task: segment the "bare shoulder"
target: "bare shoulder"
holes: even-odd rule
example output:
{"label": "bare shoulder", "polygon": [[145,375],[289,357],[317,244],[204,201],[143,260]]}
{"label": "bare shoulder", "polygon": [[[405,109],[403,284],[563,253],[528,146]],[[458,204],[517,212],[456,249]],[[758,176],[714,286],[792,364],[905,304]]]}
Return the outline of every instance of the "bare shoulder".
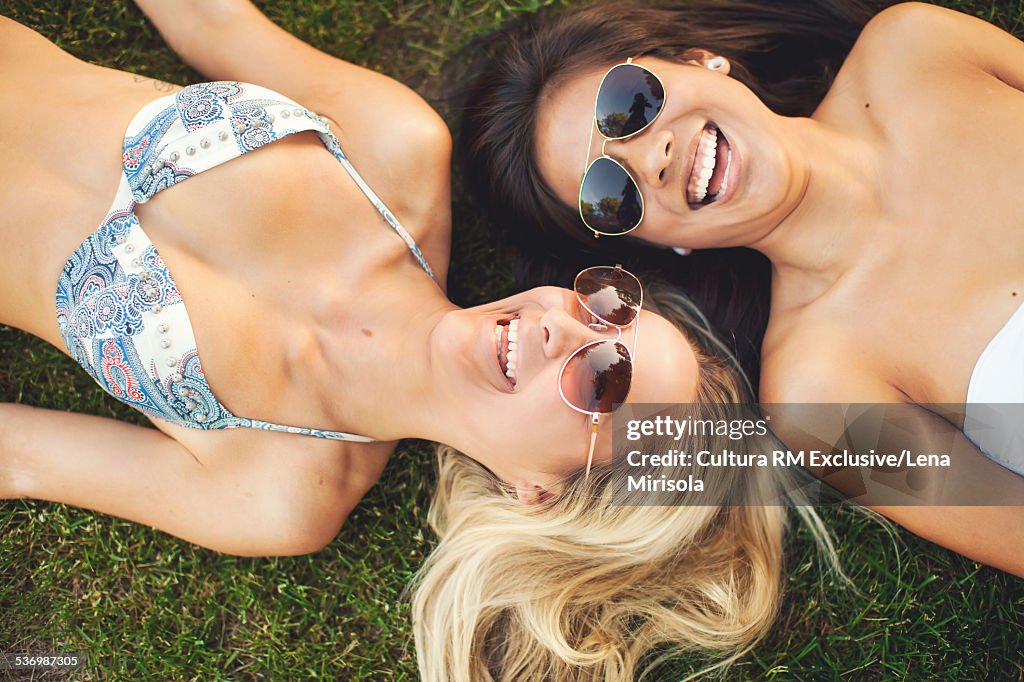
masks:
{"label": "bare shoulder", "polygon": [[[395,185],[389,193],[393,209],[408,222],[415,224],[430,224],[440,213],[444,213],[443,225],[447,228],[449,223],[450,181],[452,150],[451,133],[442,118],[424,101],[414,94],[418,106],[412,106],[392,112],[386,120],[381,120],[371,131],[372,140],[364,138],[366,131],[354,130],[348,136],[342,129],[342,142],[359,146],[361,154],[370,156],[375,168],[388,169],[387,173],[380,173],[383,185]],[[333,109],[328,103],[327,110]]]}
{"label": "bare shoulder", "polygon": [[[451,215],[451,173],[452,137],[444,119],[419,95],[402,83],[334,59],[323,73],[312,104],[308,105],[337,122],[341,145],[358,170],[417,241],[437,274],[444,280],[450,249]],[[354,82],[363,81],[363,92],[367,99],[379,102],[372,112],[353,103]],[[354,69],[359,75],[353,79],[351,75]]]}
{"label": "bare shoulder", "polygon": [[[883,92],[900,91],[900,100],[907,95],[919,93],[922,82],[948,77],[950,65],[957,59],[955,51],[951,51],[950,45],[963,39],[958,37],[963,15],[954,11],[922,3],[910,2],[892,6],[875,15],[863,29],[844,65],[844,71],[853,73],[866,89],[865,95],[873,98]],[[937,64],[943,64],[942,69],[936,69]]]}
{"label": "bare shoulder", "polygon": [[888,383],[871,353],[834,327],[817,323],[787,334],[785,341],[774,342],[763,355],[760,389],[760,401],[763,411],[772,418],[772,431],[791,449],[822,450],[841,442],[846,432],[846,406],[857,404],[901,403],[906,400],[902,393]]}
{"label": "bare shoulder", "polygon": [[[311,95],[302,99],[303,103],[338,121],[346,133],[350,128],[353,143],[367,142],[366,131],[373,131],[372,140],[376,147],[392,154],[392,162],[413,166],[413,160],[447,167],[450,161],[452,142],[451,134],[444,120],[420,95],[404,84],[376,73],[336,60],[328,62],[317,83],[307,88]],[[353,104],[364,97],[380,105],[363,113],[363,104]],[[358,95],[351,78],[351,71],[357,71],[356,83],[364,87],[363,96]]]}
{"label": "bare shoulder", "polygon": [[792,327],[781,334],[770,329],[764,345],[759,399],[764,403],[899,402],[904,400],[903,394],[890,385],[869,352],[858,344],[847,331],[829,323],[820,322]]}
{"label": "bare shoulder", "polygon": [[949,75],[943,70],[953,67],[980,67],[994,74],[1009,61],[1012,67],[1024,61],[1024,44],[1005,31],[977,17],[947,8],[918,2],[909,2],[895,5],[880,12],[866,25],[854,49],[871,57],[877,57],[889,70],[899,66],[911,66],[914,74],[918,76],[930,75],[935,78],[945,78]]}
{"label": "bare shoulder", "polygon": [[951,30],[955,33],[979,20],[959,12],[935,5],[919,2],[907,2],[891,6],[880,12],[869,21],[862,32],[861,39],[871,41],[884,41],[892,47],[897,41],[921,39],[931,43],[944,41],[956,37],[949,34]]}

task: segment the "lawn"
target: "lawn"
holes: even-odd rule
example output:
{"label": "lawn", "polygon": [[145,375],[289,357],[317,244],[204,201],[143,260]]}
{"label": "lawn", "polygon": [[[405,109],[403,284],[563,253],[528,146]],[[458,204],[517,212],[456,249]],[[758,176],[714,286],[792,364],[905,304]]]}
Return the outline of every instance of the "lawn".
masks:
{"label": "lawn", "polygon": [[[406,442],[333,543],[316,554],[297,558],[241,559],[210,552],[142,526],[62,505],[23,501],[0,502],[0,652],[79,652],[87,658],[83,670],[31,679],[173,680],[266,679],[413,680],[417,678],[403,589],[432,545],[424,520],[433,479],[432,445]],[[781,617],[768,639],[731,669],[727,679],[1024,679],[1024,582],[847,511],[823,510],[837,537],[841,560],[856,589],[849,588],[819,565],[807,535],[797,529],[790,542],[787,598]],[[275,21],[321,49],[390,74],[417,88],[455,124],[449,107],[453,87],[442,78],[444,61],[473,36],[547,2],[487,0],[442,2],[326,0],[282,0],[260,4]],[[79,58],[182,84],[202,79],[178,60],[131,2],[0,0],[0,12],[31,26]],[[75,363],[56,350],[15,330],[0,327],[0,400],[107,415],[142,424],[142,418],[105,395]],[[509,291],[510,271],[455,179],[455,227],[452,293],[460,303],[478,303]],[[966,9],[1024,37],[1024,2],[944,3]],[[649,677],[658,680],[678,680],[693,662],[675,660]]]}

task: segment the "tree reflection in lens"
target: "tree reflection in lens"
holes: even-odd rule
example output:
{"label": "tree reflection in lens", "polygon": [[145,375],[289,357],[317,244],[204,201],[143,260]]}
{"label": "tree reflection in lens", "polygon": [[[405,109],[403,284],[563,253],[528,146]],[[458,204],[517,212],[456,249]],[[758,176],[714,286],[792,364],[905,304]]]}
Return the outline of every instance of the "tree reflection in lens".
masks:
{"label": "tree reflection in lens", "polygon": [[577,351],[566,366],[561,378],[562,393],[572,405],[586,412],[610,413],[614,405],[624,403],[631,384],[632,366],[628,350],[619,342],[604,341],[587,346]]}
{"label": "tree reflection in lens", "polygon": [[652,72],[633,64],[623,64],[615,67],[605,76],[598,93],[595,115],[599,131],[608,138],[619,138],[634,134],[648,125],[661,110],[665,98],[663,85]]}
{"label": "tree reflection in lens", "polygon": [[580,273],[574,284],[574,289],[587,309],[593,314],[610,323],[621,326],[627,325],[634,319],[640,308],[642,301],[642,290],[638,281],[632,276],[614,268],[593,268]]}

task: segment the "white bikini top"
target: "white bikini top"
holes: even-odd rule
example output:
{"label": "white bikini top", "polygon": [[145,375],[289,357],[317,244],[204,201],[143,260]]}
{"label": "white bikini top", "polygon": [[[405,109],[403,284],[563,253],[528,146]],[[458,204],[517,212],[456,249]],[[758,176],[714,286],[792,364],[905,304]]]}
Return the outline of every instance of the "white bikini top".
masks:
{"label": "white bikini top", "polygon": [[976,363],[968,387],[964,434],[990,458],[1008,468],[1024,476],[1024,305],[1021,305],[983,350]]}

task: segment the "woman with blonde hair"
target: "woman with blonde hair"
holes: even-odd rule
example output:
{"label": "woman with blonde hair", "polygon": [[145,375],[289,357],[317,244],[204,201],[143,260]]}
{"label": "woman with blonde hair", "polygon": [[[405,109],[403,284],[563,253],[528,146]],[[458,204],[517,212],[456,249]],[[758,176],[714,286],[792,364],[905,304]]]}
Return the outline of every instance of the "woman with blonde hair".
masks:
{"label": "woman with blonde hair", "polygon": [[[785,469],[693,466],[676,469],[675,476],[701,478],[709,497],[661,496],[624,486],[628,476],[663,478],[667,468],[630,467],[624,452],[568,482],[564,493],[524,507],[476,462],[442,448],[438,489],[429,518],[440,539],[414,585],[413,618],[420,669],[425,681],[532,680],[633,680],[672,653],[690,652],[710,661],[701,673],[730,665],[767,633],[777,613],[783,593],[783,539],[788,510],[782,503],[795,484]],[[688,414],[699,420],[734,419],[750,395],[740,377],[718,356],[697,350],[702,382]],[[671,452],[670,448],[714,452],[737,447],[727,436],[707,436],[644,439],[645,452]],[[826,530],[811,506],[794,508],[831,564],[836,558]],[[689,318],[693,305],[675,293],[660,298],[660,309]],[[742,447],[769,453],[778,443],[769,435],[745,438]]]}

